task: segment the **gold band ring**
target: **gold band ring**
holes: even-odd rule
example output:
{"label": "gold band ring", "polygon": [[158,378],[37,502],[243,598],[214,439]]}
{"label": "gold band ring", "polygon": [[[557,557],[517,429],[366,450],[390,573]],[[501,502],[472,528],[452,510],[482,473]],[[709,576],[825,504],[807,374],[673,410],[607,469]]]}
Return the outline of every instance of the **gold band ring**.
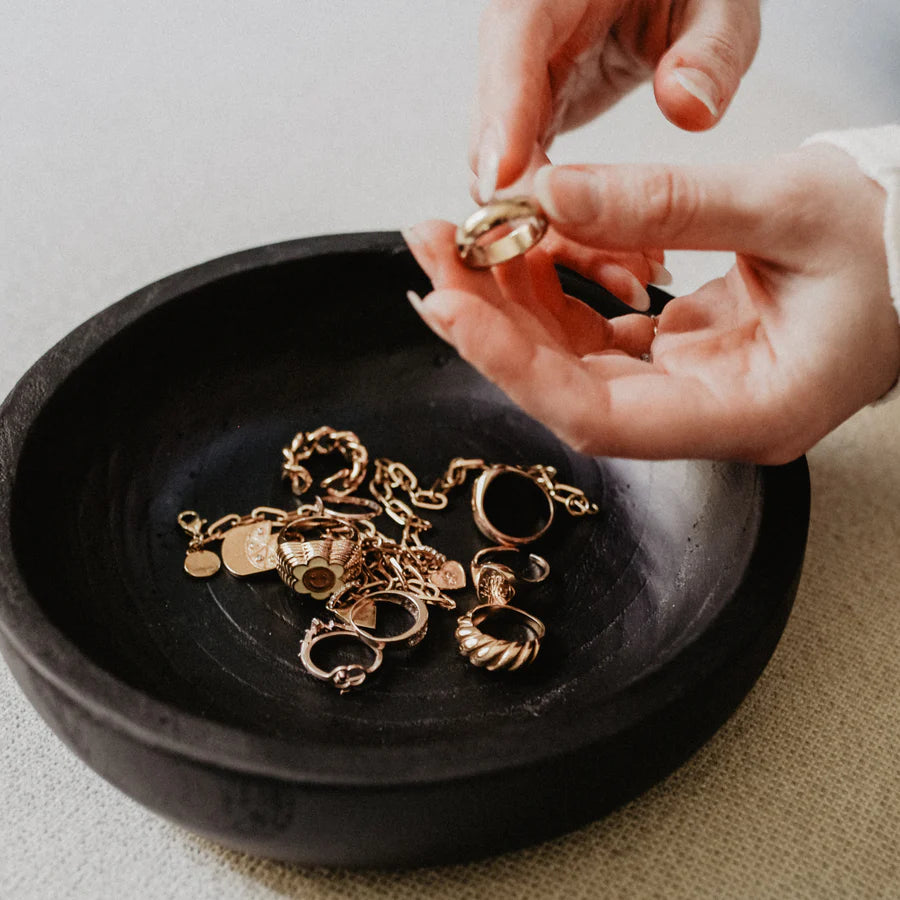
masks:
{"label": "gold band ring", "polygon": [[[538,655],[541,640],[545,634],[545,626],[539,619],[520,609],[507,605],[485,604],[475,608],[459,618],[455,634],[460,654],[466,657],[471,664],[491,671],[502,670],[513,671],[530,663]],[[503,640],[484,633],[479,626],[494,616],[511,614],[522,620],[521,624],[532,636],[522,641]]]}
{"label": "gold band ring", "polygon": [[[420,642],[427,632],[428,614],[427,606],[422,598],[413,592],[394,589],[387,589],[361,596],[349,610],[345,617],[350,626],[361,638],[382,650],[391,647],[411,648]],[[381,602],[389,602],[400,606],[412,615],[414,620],[411,626],[400,634],[389,636],[380,636],[365,628],[356,621],[357,616],[372,604]]]}
{"label": "gold band ring", "polygon": [[[478,269],[489,268],[523,254],[540,241],[548,227],[548,220],[539,205],[532,198],[521,196],[491,202],[471,215],[456,230],[456,244],[459,255],[468,266]],[[490,231],[505,225],[511,226],[509,232],[493,240],[486,238]]]}
{"label": "gold band ring", "polygon": [[[553,520],[554,512],[554,503],[547,491],[534,476],[517,467],[505,465],[494,465],[485,469],[473,484],[472,499],[473,518],[478,529],[489,539],[510,547],[520,546],[537,540],[546,532]],[[523,519],[521,513],[527,511],[529,518]]]}

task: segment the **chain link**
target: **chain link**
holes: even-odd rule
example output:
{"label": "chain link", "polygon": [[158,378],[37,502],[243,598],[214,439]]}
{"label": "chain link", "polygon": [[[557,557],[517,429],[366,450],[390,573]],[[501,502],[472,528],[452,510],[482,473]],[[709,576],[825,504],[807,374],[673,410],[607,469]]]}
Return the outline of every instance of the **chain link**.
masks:
{"label": "chain link", "polygon": [[[447,507],[451,490],[464,484],[470,472],[481,472],[490,467],[483,459],[457,457],[452,459],[444,473],[427,489],[421,488],[414,472],[405,464],[385,458],[375,459],[375,472],[369,485],[371,493],[381,504],[391,519],[403,527],[410,540],[415,541],[420,533],[432,527],[429,521],[415,514],[411,506],[399,499],[395,494],[396,490],[404,491],[413,507],[439,511]],[[571,516],[595,515],[600,508],[588,499],[580,488],[556,481],[556,467],[538,464],[520,470],[532,477],[550,498],[560,503]]]}
{"label": "chain link", "polygon": [[292,492],[299,497],[312,486],[313,480],[311,473],[302,463],[316,454],[328,455],[336,451],[341,453],[349,464],[321,481],[319,487],[336,497],[343,497],[354,492],[364,481],[368,464],[368,451],[354,432],[347,430],[336,430],[328,426],[322,426],[312,431],[297,433],[288,447],[283,448],[284,461],[282,465],[282,476],[290,480]]}

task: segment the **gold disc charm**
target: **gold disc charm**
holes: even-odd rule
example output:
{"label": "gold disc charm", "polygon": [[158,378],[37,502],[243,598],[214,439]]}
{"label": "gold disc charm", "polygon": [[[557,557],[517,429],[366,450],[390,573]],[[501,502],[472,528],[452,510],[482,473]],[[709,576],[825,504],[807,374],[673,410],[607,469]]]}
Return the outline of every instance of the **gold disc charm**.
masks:
{"label": "gold disc charm", "polygon": [[205,549],[189,550],[185,558],[184,569],[187,574],[195,578],[206,578],[215,575],[218,571],[221,565],[220,557],[215,552]]}
{"label": "gold disc charm", "polygon": [[245,577],[275,569],[276,538],[272,534],[272,523],[268,521],[259,521],[231,528],[224,536],[221,549],[222,559],[227,570],[236,577]]}

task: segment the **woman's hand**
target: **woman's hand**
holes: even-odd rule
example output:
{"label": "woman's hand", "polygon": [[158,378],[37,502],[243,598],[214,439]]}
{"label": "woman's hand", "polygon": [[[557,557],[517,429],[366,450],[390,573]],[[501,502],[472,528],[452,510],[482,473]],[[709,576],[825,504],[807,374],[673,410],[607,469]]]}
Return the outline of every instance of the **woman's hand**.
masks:
{"label": "woman's hand", "polygon": [[681,128],[699,131],[713,126],[723,114],[753,58],[759,39],[759,0],[494,0],[486,10],[481,23],[479,83],[470,162],[477,177],[475,199],[487,203],[498,187],[506,187],[547,160],[544,153],[555,135],[595,117],[652,74],[657,102],[664,115]]}
{"label": "woman's hand", "polygon": [[431,221],[406,232],[409,245],[436,289],[414,305],[431,328],[520,405],[575,448],[597,454],[645,458],[708,457],[779,463],[795,458],[857,410],[889,390],[900,368],[900,327],[890,297],[882,235],[884,193],[840,149],[817,145],[759,164],[711,168],[647,166],[549,167],[538,172],[533,186],[556,231],[583,246],[626,251],[646,246],[737,251],[736,265],[723,277],[669,303],[659,318],[656,336],[651,318],[633,314],[609,321],[564,293],[543,243],[524,256],[487,271],[472,271],[457,258],[451,224]]}

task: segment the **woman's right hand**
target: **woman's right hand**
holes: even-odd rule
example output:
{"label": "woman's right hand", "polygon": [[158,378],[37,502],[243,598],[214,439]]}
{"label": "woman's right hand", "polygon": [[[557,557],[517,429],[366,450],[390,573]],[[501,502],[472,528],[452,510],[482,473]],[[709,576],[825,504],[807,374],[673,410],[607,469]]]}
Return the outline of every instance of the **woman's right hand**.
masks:
{"label": "woman's right hand", "polygon": [[725,111],[754,56],[759,38],[759,0],[498,0],[492,0],[481,22],[479,82],[470,161],[477,178],[474,192],[479,203],[487,203],[498,188],[507,187],[548,160],[545,153],[555,135],[594,118],[652,74],[657,102],[664,115],[681,128],[701,131],[714,125]]}

